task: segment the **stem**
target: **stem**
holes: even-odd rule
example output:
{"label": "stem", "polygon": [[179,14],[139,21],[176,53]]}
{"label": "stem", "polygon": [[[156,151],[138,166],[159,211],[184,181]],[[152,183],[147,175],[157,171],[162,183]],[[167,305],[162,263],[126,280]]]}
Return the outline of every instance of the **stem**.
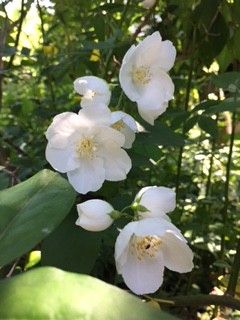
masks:
{"label": "stem", "polygon": [[[211,182],[213,167],[214,154],[216,146],[216,140],[214,137],[212,140],[212,146],[210,162],[210,166],[209,168],[207,181],[206,188],[205,197],[208,197],[209,195],[210,190]],[[218,116],[217,114],[216,123],[218,123]]]}
{"label": "stem", "polygon": [[236,252],[233,263],[232,268],[232,272],[231,272],[229,280],[227,289],[225,294],[227,294],[234,297],[238,281],[239,272],[240,268],[240,237],[238,240]]}
{"label": "stem", "polygon": [[[188,80],[187,84],[185,100],[184,106],[184,110],[187,111],[188,109],[190,95],[192,80],[194,65],[194,54],[192,53],[189,70],[188,76]],[[178,199],[179,193],[180,177],[181,173],[182,161],[184,148],[182,147],[180,147],[177,166],[176,186],[176,199]],[[195,47],[196,29],[194,29],[193,34],[193,48]]]}
{"label": "stem", "polygon": [[205,197],[208,197],[209,195],[210,188],[211,184],[211,180],[213,167],[213,164],[214,154],[216,142],[215,144],[215,138],[212,143],[212,148],[211,153],[210,164],[209,168],[207,181],[206,188]]}
{"label": "stem", "polygon": [[142,28],[148,23],[151,17],[153,12],[154,12],[156,7],[158,3],[158,1],[156,1],[156,3],[154,5],[148,12],[144,18],[144,19],[137,28],[132,37],[132,40],[135,41],[135,40],[140,32],[141,32]]}
{"label": "stem", "polygon": [[160,303],[161,304],[165,304],[172,307],[185,306],[195,307],[211,305],[224,306],[234,309],[240,310],[240,301],[230,296],[208,295],[202,294],[198,294],[200,295],[193,295],[189,296],[189,295],[182,296],[172,297],[169,299],[161,299],[153,298],[147,295],[145,295],[145,297],[151,300],[153,300]]}
{"label": "stem", "polygon": [[129,7],[131,0],[127,0],[127,2],[124,8],[124,11],[123,11],[119,25],[120,29],[121,28],[123,23],[126,16],[127,11]]}
{"label": "stem", "polygon": [[[222,212],[223,231],[221,239],[221,256],[223,256],[225,247],[225,228],[227,220],[228,209],[229,203],[229,191],[230,177],[231,165],[232,157],[234,142],[235,135],[236,121],[236,112],[233,112],[232,119],[232,130],[230,138],[230,143],[228,157],[226,169],[226,179],[224,191],[224,201],[225,199],[224,206]],[[236,99],[236,94],[235,96],[235,101]]]}
{"label": "stem", "polygon": [[[18,30],[15,41],[14,46],[16,51],[17,51],[18,46],[20,38],[20,36],[22,29],[22,25],[25,17],[27,13],[27,9],[25,12],[24,9],[24,0],[22,0],[21,3],[21,8],[19,21]],[[8,63],[8,68],[10,69],[12,67],[14,59],[16,55],[16,52],[10,57],[10,59]]]}
{"label": "stem", "polygon": [[39,14],[39,19],[40,17],[41,24],[40,24],[42,36],[43,42],[44,45],[45,41],[45,37],[44,22],[42,9],[41,7],[38,0],[37,1],[37,6]]}

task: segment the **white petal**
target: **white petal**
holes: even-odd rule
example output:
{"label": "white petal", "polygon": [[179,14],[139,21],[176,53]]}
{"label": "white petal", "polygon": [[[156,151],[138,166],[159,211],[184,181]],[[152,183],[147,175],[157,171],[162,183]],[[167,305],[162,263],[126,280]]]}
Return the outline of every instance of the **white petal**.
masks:
{"label": "white petal", "polygon": [[182,240],[186,242],[185,238],[182,235],[179,229],[177,228],[169,221],[165,217],[157,218],[148,218],[137,221],[137,224],[136,224],[134,233],[138,236],[156,235],[160,237],[161,237],[168,231],[174,232],[174,234]]}
{"label": "white petal", "polygon": [[135,255],[132,255],[129,250],[127,260],[122,268],[121,273],[124,280],[126,284],[134,293],[139,295],[152,293],[156,291],[161,285],[163,281],[163,273],[164,267],[161,255],[159,255],[157,259],[146,259],[138,260]]}
{"label": "white petal", "polygon": [[134,67],[134,66],[133,62],[129,61],[129,62],[122,63],[119,74],[119,78],[120,84],[124,92],[130,100],[135,102],[136,101],[141,97],[141,90],[133,83],[132,78],[132,71]]}
{"label": "white petal", "polygon": [[122,111],[115,111],[111,113],[111,123],[113,124],[119,121],[120,120],[122,120],[132,131],[136,132],[138,131],[137,126],[137,124],[133,117],[126,113]]}
{"label": "white petal", "polygon": [[158,65],[163,71],[169,71],[172,67],[174,63],[176,56],[176,50],[171,41],[168,40],[162,41],[160,33],[157,31],[152,34],[144,39],[136,48],[135,52],[136,66],[144,66],[142,65],[150,66],[154,65],[154,69]]}
{"label": "white petal", "polygon": [[167,40],[163,41],[162,40],[160,50],[158,53],[158,64],[161,68],[167,72],[168,71],[173,67],[175,61],[176,55],[176,50],[171,41]]}
{"label": "white petal", "polygon": [[70,112],[64,112],[54,117],[52,122],[51,124],[48,128],[46,132],[46,137],[54,148],[65,148],[69,143],[69,138],[70,140],[72,134],[81,127],[82,123],[81,124],[81,119],[77,114]]}
{"label": "white petal", "polygon": [[110,101],[111,93],[109,89],[109,87],[105,80],[102,79],[94,76],[86,76],[78,78],[74,82],[74,88],[76,92],[83,96],[81,100],[81,105],[83,108],[88,107],[95,106],[102,103],[103,104],[108,105]]}
{"label": "white petal", "polygon": [[120,131],[125,137],[125,142],[123,146],[123,148],[129,149],[131,148],[133,143],[135,139],[135,132],[131,129],[125,124],[123,128],[120,129]]}
{"label": "white petal", "polygon": [[104,165],[106,177],[106,180],[113,181],[120,181],[126,179],[126,176],[130,170],[132,165],[131,160],[127,153],[122,149],[117,147],[112,147],[110,148],[105,148],[105,151],[103,151],[102,156],[104,159]]}
{"label": "white petal", "polygon": [[193,266],[193,253],[192,251],[186,243],[186,242],[181,239],[172,231],[168,231],[162,238],[163,242],[162,252],[164,261],[164,265],[169,269],[180,273],[190,272],[192,270]]}
{"label": "white petal", "polygon": [[89,200],[80,204],[77,205],[77,209],[78,211],[79,217],[76,222],[76,224],[80,226],[89,231],[100,231],[104,230],[109,227],[112,223],[113,222],[112,218],[108,215],[114,210],[113,208],[110,204],[105,201],[97,199],[93,199],[95,200]]}
{"label": "white petal", "polygon": [[78,114],[79,114],[79,116],[84,123],[85,126],[93,126],[97,125],[100,126],[105,125],[110,126],[111,124],[111,112],[109,108],[106,105],[100,104],[95,108],[91,107],[84,109],[80,110]]}
{"label": "white petal", "polygon": [[176,195],[174,191],[172,189],[164,187],[150,186],[152,187],[146,187],[140,190],[141,191],[137,194],[135,199],[140,199],[140,204],[145,207],[150,211],[146,212],[139,212],[140,215],[145,218],[150,217],[160,217],[165,214],[171,212],[175,209],[176,205]]}
{"label": "white petal", "polygon": [[82,194],[85,194],[90,191],[96,191],[100,189],[105,179],[105,170],[103,166],[103,160],[99,158],[93,158],[95,159],[87,160],[81,160],[81,164],[80,167],[75,170],[68,172],[67,174],[69,181],[72,185],[76,191]]}
{"label": "white petal", "polygon": [[[138,104],[138,111],[140,116],[147,122],[152,125],[154,125],[154,121],[163,113],[165,112],[168,106],[168,103],[157,104],[159,105],[155,108],[152,108],[147,106],[148,102],[147,104],[143,104],[142,105],[140,101]],[[145,103],[145,101],[143,102]]]}
{"label": "white petal", "polygon": [[137,101],[139,114],[140,114],[142,118],[151,124],[153,124],[154,120],[166,110],[168,101],[173,98],[174,89],[174,85],[171,79],[167,73],[158,70],[155,71],[153,80],[149,84],[145,86],[141,96]]}
{"label": "white petal", "polygon": [[136,226],[137,228],[138,223],[136,220],[135,222],[131,222],[126,225],[121,231],[118,236],[116,240],[115,247],[115,259],[117,268],[119,272],[120,274],[122,265],[126,262],[127,257],[128,249],[129,242],[131,237],[135,232]]}
{"label": "white petal", "polygon": [[72,146],[71,145],[65,149],[53,148],[50,143],[48,143],[46,148],[45,155],[47,160],[51,165],[54,169],[60,172],[65,173],[69,171],[73,170],[79,167],[79,163],[75,157],[74,156],[75,153]]}
{"label": "white petal", "polygon": [[97,137],[98,144],[100,145],[102,149],[100,151],[101,156],[105,157],[106,156],[105,151],[106,148],[109,149],[116,147],[120,148],[120,147],[124,145],[125,139],[124,135],[118,131],[110,127],[105,127],[101,126],[103,127],[96,127],[95,130],[95,134]]}
{"label": "white petal", "polygon": [[148,36],[142,41],[137,45],[135,52],[136,65],[138,66],[142,66],[144,65],[149,66],[154,64],[158,64],[160,60],[159,57],[160,49],[161,51],[162,39],[160,33],[157,31],[152,34]]}
{"label": "white petal", "polygon": [[[123,146],[123,147],[127,149],[131,148],[133,143],[135,139],[135,132],[137,132],[137,124],[136,122],[131,116],[124,112],[120,111],[116,111],[111,113],[111,117],[112,127],[117,130],[121,132],[125,137],[125,142]],[[115,125],[119,122],[121,122],[122,125],[119,129],[114,126]]]}

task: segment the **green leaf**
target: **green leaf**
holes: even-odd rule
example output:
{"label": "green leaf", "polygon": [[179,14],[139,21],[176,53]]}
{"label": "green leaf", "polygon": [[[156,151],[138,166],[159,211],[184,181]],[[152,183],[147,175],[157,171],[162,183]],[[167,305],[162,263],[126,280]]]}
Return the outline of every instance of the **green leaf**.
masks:
{"label": "green leaf", "polygon": [[217,121],[209,117],[203,116],[199,116],[198,121],[198,123],[199,127],[207,133],[211,135],[212,137],[216,138],[218,134],[218,130],[216,122]]}
{"label": "green leaf", "polygon": [[71,208],[75,198],[75,192],[68,182],[57,173],[47,170],[43,170],[31,178],[13,187],[0,192],[0,266],[5,265],[28,251],[53,231],[65,217]]}
{"label": "green leaf", "polygon": [[190,131],[196,124],[198,120],[199,116],[197,115],[198,116],[194,116],[190,118],[185,122],[184,127],[184,132],[186,133]]}
{"label": "green leaf", "polygon": [[218,87],[227,90],[229,90],[229,86],[231,90],[231,88],[230,86],[234,85],[238,87],[240,86],[240,72],[227,72],[225,73],[213,76],[212,79],[213,84],[214,84]]}
{"label": "green leaf", "polygon": [[147,305],[139,299],[124,291],[95,278],[89,276],[65,272],[58,269],[46,267],[42,267],[0,282],[0,319],[59,319],[70,320],[74,319],[85,320],[117,320],[121,319],[134,320],[157,320],[161,319],[168,320],[174,320],[174,317]]}
{"label": "green leaf", "polygon": [[156,122],[154,126],[155,127],[151,127],[148,134],[142,134],[143,138],[143,142],[149,143],[150,144],[154,144],[168,146],[183,146],[185,142],[183,136],[177,133],[176,133],[170,128],[163,124],[159,122]]}
{"label": "green leaf", "polygon": [[78,215],[75,207],[71,212],[53,233],[44,240],[42,244],[42,265],[57,267],[69,271],[89,274],[91,271],[98,256],[101,242],[102,232],[89,232],[80,227],[75,225]]}
{"label": "green leaf", "polygon": [[240,99],[238,98],[235,102],[233,98],[228,98],[219,103],[208,108],[204,113],[207,114],[213,114],[221,112],[230,111],[239,111],[240,109],[239,105]]}

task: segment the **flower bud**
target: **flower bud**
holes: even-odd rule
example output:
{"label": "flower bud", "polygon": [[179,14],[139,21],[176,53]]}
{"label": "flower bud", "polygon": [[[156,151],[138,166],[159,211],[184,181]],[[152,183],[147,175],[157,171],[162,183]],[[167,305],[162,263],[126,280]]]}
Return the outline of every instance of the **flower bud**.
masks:
{"label": "flower bud", "polygon": [[105,201],[97,199],[93,199],[95,200],[89,200],[80,204],[77,205],[77,209],[79,217],[78,218],[76,222],[76,225],[80,226],[85,229],[89,231],[102,231],[108,228],[113,222],[113,220],[110,215],[114,210],[114,209],[110,204]]}
{"label": "flower bud", "polygon": [[138,213],[141,218],[160,217],[165,217],[166,214],[174,210],[176,205],[176,197],[175,193],[172,189],[160,186],[161,187],[155,186],[150,186],[141,189],[138,193],[135,198],[134,204],[136,207],[135,209]]}

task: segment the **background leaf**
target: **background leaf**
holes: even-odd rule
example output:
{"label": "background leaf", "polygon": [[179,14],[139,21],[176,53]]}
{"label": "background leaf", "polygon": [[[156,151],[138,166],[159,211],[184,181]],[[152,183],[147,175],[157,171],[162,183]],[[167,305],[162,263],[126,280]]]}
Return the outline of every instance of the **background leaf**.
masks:
{"label": "background leaf", "polygon": [[0,192],[0,267],[10,262],[14,259],[28,251],[55,229],[55,228],[68,213],[75,199],[75,192],[68,182],[57,173],[47,170],[43,170],[28,180],[13,187]]}
{"label": "background leaf", "polygon": [[53,266],[69,271],[83,273],[90,273],[98,255],[101,242],[102,232],[91,232],[87,231],[82,228],[75,225],[78,216],[75,206],[72,211],[58,227],[55,231],[44,240],[42,244],[42,265],[47,266]]}

